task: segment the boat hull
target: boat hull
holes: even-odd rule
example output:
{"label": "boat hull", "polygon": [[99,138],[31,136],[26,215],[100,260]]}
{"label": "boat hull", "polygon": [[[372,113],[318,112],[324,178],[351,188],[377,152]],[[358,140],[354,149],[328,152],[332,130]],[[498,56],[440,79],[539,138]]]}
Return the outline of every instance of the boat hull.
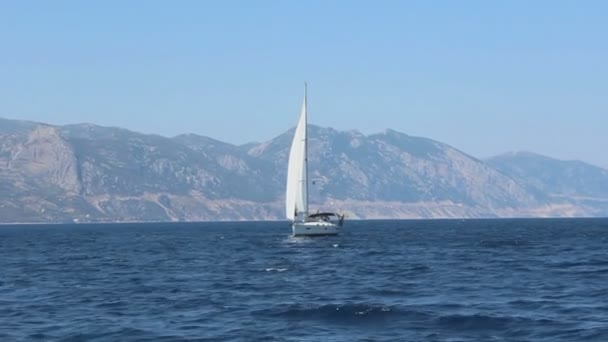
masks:
{"label": "boat hull", "polygon": [[333,235],[337,235],[340,231],[341,227],[333,223],[329,222],[319,221],[313,222],[293,222],[292,227],[293,236],[314,236]]}

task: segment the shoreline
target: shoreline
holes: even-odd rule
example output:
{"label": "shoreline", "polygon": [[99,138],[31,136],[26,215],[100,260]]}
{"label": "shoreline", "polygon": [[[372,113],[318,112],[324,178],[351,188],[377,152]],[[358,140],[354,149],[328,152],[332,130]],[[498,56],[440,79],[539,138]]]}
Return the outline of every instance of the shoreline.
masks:
{"label": "shoreline", "polygon": [[[50,226],[55,225],[116,225],[139,224],[181,224],[214,223],[243,223],[284,222],[288,223],[288,220],[274,219],[266,220],[216,220],[194,221],[110,221],[88,222],[0,222],[0,227],[11,226],[21,226],[46,225]],[[346,222],[351,221],[356,221],[360,222],[367,221],[478,221],[501,220],[567,220],[590,219],[608,219],[608,216],[589,216],[567,217],[557,217],[493,217],[481,218],[477,217],[465,218],[373,218],[367,219],[355,218],[346,220]]]}

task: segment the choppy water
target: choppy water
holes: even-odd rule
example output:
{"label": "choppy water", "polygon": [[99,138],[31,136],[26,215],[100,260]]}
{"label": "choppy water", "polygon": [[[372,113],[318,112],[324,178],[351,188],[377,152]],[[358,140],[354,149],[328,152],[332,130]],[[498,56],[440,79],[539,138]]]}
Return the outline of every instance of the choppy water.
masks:
{"label": "choppy water", "polygon": [[608,341],[608,219],[602,219],[549,220],[349,221],[342,236],[315,238],[291,238],[286,222],[159,224],[18,226],[0,226],[0,341],[403,341]]}

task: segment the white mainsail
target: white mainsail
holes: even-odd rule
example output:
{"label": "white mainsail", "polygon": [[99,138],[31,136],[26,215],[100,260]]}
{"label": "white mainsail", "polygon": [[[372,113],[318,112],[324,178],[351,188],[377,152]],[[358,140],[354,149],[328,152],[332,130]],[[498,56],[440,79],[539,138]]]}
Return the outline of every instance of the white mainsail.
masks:
{"label": "white mainsail", "polygon": [[296,216],[301,220],[305,220],[308,214],[307,181],[307,101],[305,92],[301,113],[294,135],[289,156],[287,181],[286,188],[286,217],[291,220],[295,220]]}

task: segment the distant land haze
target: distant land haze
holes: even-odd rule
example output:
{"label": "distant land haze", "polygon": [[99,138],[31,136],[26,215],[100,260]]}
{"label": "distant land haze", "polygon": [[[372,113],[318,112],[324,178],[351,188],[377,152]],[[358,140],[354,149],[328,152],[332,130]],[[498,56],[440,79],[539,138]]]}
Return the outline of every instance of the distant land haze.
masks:
{"label": "distant land haze", "polygon": [[[120,128],[83,124],[60,126],[0,118],[0,222],[102,222],[234,220],[282,220],[284,213],[283,207],[287,160],[293,129],[265,142],[236,145],[193,134],[184,134],[172,138],[139,133]],[[481,160],[439,141],[408,135],[392,130],[366,135],[356,131],[343,131],[311,125],[309,153],[311,179],[310,192],[312,210],[322,208],[346,212],[350,219],[405,218],[557,217],[608,216],[608,170],[579,161],[563,161],[528,152],[509,153]]]}

